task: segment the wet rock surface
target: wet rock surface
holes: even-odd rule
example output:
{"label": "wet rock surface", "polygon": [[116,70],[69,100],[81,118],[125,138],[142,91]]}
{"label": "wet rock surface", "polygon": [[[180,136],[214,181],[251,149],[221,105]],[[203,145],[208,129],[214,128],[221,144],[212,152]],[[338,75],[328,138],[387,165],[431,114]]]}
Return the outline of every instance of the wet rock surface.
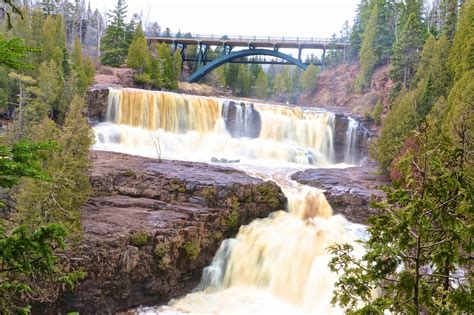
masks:
{"label": "wet rock surface", "polygon": [[261,117],[259,112],[254,107],[253,103],[246,103],[242,102],[238,103],[228,100],[226,100],[223,105],[222,112],[222,117],[224,118],[226,129],[232,136],[237,138],[241,137],[258,138],[261,130]]}
{"label": "wet rock surface", "polygon": [[[336,163],[344,162],[345,158],[345,152],[347,143],[347,134],[348,130],[349,120],[348,116],[344,114],[337,113],[335,114],[334,135],[334,147],[335,157]],[[368,130],[363,123],[359,122],[356,132],[356,141],[354,145],[355,146],[354,159],[357,161],[368,155],[369,149],[369,141],[371,136],[374,136]]]}
{"label": "wet rock surface", "polygon": [[325,190],[325,194],[328,201],[332,207],[335,214],[341,214],[353,222],[360,223],[365,223],[368,217],[377,213],[377,210],[370,207],[369,203],[374,198],[378,199],[382,198],[385,194],[378,188],[384,185],[388,185],[390,182],[387,176],[379,174],[376,166],[371,166],[355,167],[340,169],[310,169],[293,174],[291,178],[297,182],[321,189]]}
{"label": "wet rock surface", "polygon": [[87,271],[87,278],[79,283],[74,292],[62,295],[56,305],[42,310],[63,313],[75,311],[85,314],[111,314],[141,305],[157,305],[186,293],[196,285],[200,278],[202,269],[210,263],[221,241],[236,234],[239,227],[257,218],[266,217],[273,211],[285,208],[286,199],[278,186],[272,182],[265,182],[230,168],[199,163],[164,160],[160,162],[156,160],[116,153],[93,151],[94,165],[91,175],[91,182],[96,193],[83,208],[82,216],[83,238],[74,260],[76,265]]}
{"label": "wet rock surface", "polygon": [[101,122],[105,121],[106,117],[108,100],[109,90],[108,88],[99,87],[95,87],[87,92],[87,98],[88,117],[91,121],[96,122]]}

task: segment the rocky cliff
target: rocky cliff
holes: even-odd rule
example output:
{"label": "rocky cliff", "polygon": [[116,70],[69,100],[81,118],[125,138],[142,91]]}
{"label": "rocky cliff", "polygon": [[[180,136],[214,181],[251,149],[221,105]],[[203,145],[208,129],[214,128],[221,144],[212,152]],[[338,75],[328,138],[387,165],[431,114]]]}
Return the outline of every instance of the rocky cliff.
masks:
{"label": "rocky cliff", "polygon": [[367,113],[371,113],[377,101],[381,100],[383,104],[387,107],[389,102],[389,96],[392,85],[392,81],[389,78],[389,66],[383,66],[377,69],[372,78],[371,87],[362,93],[356,93],[353,88],[354,82],[359,72],[359,68],[358,64],[341,64],[324,70],[318,76],[316,90],[302,95],[298,101],[299,105],[314,106],[332,109],[349,113],[359,116],[363,116]]}
{"label": "rocky cliff", "polygon": [[268,216],[272,211],[285,208],[286,199],[277,185],[254,178],[234,169],[204,164],[178,161],[163,161],[109,152],[93,152],[94,162],[91,179],[95,194],[82,209],[83,238],[73,261],[87,272],[87,278],[79,283],[74,292],[62,295],[56,305],[38,309],[40,313],[77,311],[81,314],[110,314],[141,305],[155,305],[186,293],[197,284],[203,268],[209,264],[221,241],[236,234],[239,227],[255,219]]}

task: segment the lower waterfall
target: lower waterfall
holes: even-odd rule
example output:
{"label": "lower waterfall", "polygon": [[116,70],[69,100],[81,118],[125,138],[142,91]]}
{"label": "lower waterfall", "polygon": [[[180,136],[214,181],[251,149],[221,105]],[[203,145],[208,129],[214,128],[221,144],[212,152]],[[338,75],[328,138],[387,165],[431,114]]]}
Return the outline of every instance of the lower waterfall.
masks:
{"label": "lower waterfall", "polygon": [[[94,127],[97,141],[95,148],[151,157],[156,157],[158,148],[162,158],[210,162],[214,157],[218,162],[222,159],[236,161],[231,166],[265,180],[272,180],[279,184],[288,199],[288,209],[276,212],[264,219],[259,219],[241,228],[236,238],[223,241],[210,266],[204,269],[201,281],[195,291],[180,299],[171,301],[168,306],[136,309],[136,314],[180,314],[185,313],[204,314],[340,314],[341,310],[333,307],[330,303],[336,277],[327,267],[330,257],[326,252],[327,247],[340,242],[353,242],[365,234],[362,226],[351,223],[339,215],[333,215],[331,207],[320,190],[299,184],[289,179],[292,173],[310,167],[344,167],[348,165],[334,163],[334,114],[325,111],[305,110],[295,107],[260,104],[235,109],[236,121],[229,121],[232,112],[223,100],[166,93],[126,89],[122,90],[110,89],[107,121]],[[349,146],[354,145],[354,133],[351,129]],[[243,130],[232,133],[228,128],[239,128]],[[256,137],[247,136],[250,128]],[[258,128],[250,127],[258,121]],[[346,148],[348,153],[353,148]]]}

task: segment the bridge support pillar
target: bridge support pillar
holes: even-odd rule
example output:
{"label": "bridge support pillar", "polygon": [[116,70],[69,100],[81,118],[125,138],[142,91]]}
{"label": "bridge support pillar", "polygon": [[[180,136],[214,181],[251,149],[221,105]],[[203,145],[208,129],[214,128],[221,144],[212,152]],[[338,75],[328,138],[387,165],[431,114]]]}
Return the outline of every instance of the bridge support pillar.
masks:
{"label": "bridge support pillar", "polygon": [[298,60],[302,61],[301,60],[302,56],[302,50],[301,45],[298,49]]}
{"label": "bridge support pillar", "polygon": [[206,65],[207,61],[207,54],[209,46],[208,45],[204,45],[201,43],[199,43],[198,62],[198,69]]}

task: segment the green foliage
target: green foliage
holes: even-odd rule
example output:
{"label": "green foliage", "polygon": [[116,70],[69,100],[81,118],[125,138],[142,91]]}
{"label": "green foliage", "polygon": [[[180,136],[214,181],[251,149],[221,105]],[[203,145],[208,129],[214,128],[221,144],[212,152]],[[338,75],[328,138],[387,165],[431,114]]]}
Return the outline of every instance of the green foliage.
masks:
{"label": "green foliage", "polygon": [[376,37],[377,26],[378,20],[378,10],[376,5],[371,12],[370,19],[368,23],[367,28],[364,33],[363,40],[361,45],[360,54],[360,70],[355,82],[355,91],[361,92],[368,88],[370,85],[372,75],[378,60],[375,51],[374,44]]}
{"label": "green foliage", "polygon": [[[49,116],[53,109],[59,111],[61,107],[62,98],[64,91],[64,82],[61,67],[53,60],[42,62],[38,70],[38,87],[40,92],[38,96],[37,102],[41,102],[44,106],[37,104],[34,107],[38,119],[34,119],[35,122],[39,122],[45,117]],[[38,110],[39,107],[44,107],[42,111]]]}
{"label": "green foliage", "polygon": [[147,232],[143,231],[136,231],[131,234],[130,235],[129,241],[131,245],[139,247],[142,247],[148,244],[149,240],[149,236]]}
{"label": "green foliage", "polygon": [[64,57],[63,55],[66,44],[65,30],[64,23],[62,15],[49,15],[44,22],[42,31],[40,36],[40,40],[39,44],[41,45],[42,53],[42,60],[54,60],[58,65],[62,63]]}
{"label": "green foliage", "polygon": [[145,72],[149,72],[150,62],[150,57],[144,32],[143,32],[141,23],[139,23],[136,29],[131,43],[128,50],[127,65],[137,71],[139,76]]}
{"label": "green foliage", "polygon": [[4,65],[11,68],[18,70],[23,69],[31,69],[32,65],[26,62],[25,63],[26,54],[30,52],[38,52],[39,49],[26,46],[23,40],[19,38],[15,38],[10,40],[4,40],[0,35],[0,65]]}
{"label": "green foliage", "polygon": [[468,0],[464,2],[460,15],[457,30],[454,38],[452,47],[449,58],[449,67],[454,78],[454,79],[459,80],[462,75],[467,71],[472,70],[474,66],[474,26],[472,21],[474,20],[474,3],[472,0]]}
{"label": "green foliage", "polygon": [[44,143],[42,144],[33,144],[25,142],[18,142],[10,146],[0,146],[0,187],[7,188],[11,188],[19,183],[20,177],[28,177],[46,180],[48,178],[41,168],[40,157],[45,150],[51,149],[52,145]]}
{"label": "green foliage", "polygon": [[89,196],[91,188],[87,174],[90,167],[89,150],[93,140],[92,133],[86,118],[83,114],[84,104],[83,100],[77,97],[72,102],[61,132],[50,119],[46,119],[32,130],[29,138],[34,141],[54,140],[57,144],[57,148],[44,155],[43,168],[50,180],[46,182],[28,178],[24,180],[15,196],[16,203],[16,211],[15,216],[19,222],[31,227],[35,227],[46,223],[59,222],[65,225],[70,231],[80,231],[80,208]]}
{"label": "green foliage", "polygon": [[[470,276],[458,270],[471,270],[472,266],[470,255],[473,249],[472,237],[473,195],[472,179],[463,168],[463,162],[468,152],[465,147],[448,142],[430,141],[430,130],[422,129],[420,133],[415,135],[418,150],[409,151],[399,165],[405,177],[402,186],[398,185],[393,188],[386,188],[387,200],[372,205],[381,209],[381,215],[370,218],[368,227],[369,239],[363,243],[366,252],[360,257],[354,255],[352,245],[334,245],[330,252],[336,256],[330,262],[331,271],[342,274],[337,283],[333,303],[338,304],[351,313],[382,313],[386,309],[394,313],[430,313],[443,314],[464,313],[470,311]],[[458,140],[469,141],[464,137]],[[375,289],[378,293],[374,297]]]}
{"label": "green foliage", "polygon": [[375,121],[377,125],[380,125],[381,123],[381,115],[383,111],[383,105],[381,100],[379,99],[375,105],[373,111],[371,115],[372,117]]}
{"label": "green foliage", "polygon": [[104,36],[101,40],[101,64],[117,67],[124,63],[128,53],[128,48],[130,43],[127,39],[131,36],[127,32],[125,19],[127,12],[127,6],[124,0],[117,0],[117,5],[109,14],[109,25]]}
{"label": "green foliage", "polygon": [[14,229],[11,233],[7,233],[4,227],[0,226],[0,273],[1,277],[0,286],[0,310],[2,314],[9,314],[13,313],[26,314],[30,312],[31,308],[24,296],[28,296],[32,299],[38,296],[47,285],[56,284],[65,284],[72,288],[75,282],[85,277],[85,273],[78,271],[67,273],[58,268],[59,260],[56,253],[65,249],[68,232],[63,226],[56,224],[50,224],[32,231],[23,226]]}
{"label": "green foliage", "polygon": [[410,86],[416,70],[419,59],[419,52],[423,44],[423,38],[424,30],[421,18],[421,4],[417,12],[411,12],[404,26],[402,31],[399,35],[397,41],[395,42],[393,51],[390,75],[391,79],[395,82],[397,90],[403,87],[407,88]]}
{"label": "green foliage", "polygon": [[301,82],[302,88],[306,91],[312,91],[316,90],[316,88],[318,69],[312,64],[310,64],[304,72],[301,78]]}
{"label": "green foliage", "polygon": [[361,40],[359,54],[360,70],[355,82],[354,87],[357,92],[362,92],[369,88],[373,73],[376,67],[389,59],[392,50],[392,46],[395,40],[395,29],[392,22],[396,19],[397,12],[394,1],[384,0],[371,0],[360,6],[360,15],[361,23],[359,32]]}
{"label": "green foliage", "polygon": [[239,214],[235,209],[233,210],[232,210],[226,220],[225,224],[228,229],[233,229],[237,227],[239,219]]}
{"label": "green foliage", "polygon": [[240,64],[238,70],[238,72],[236,82],[236,87],[235,91],[237,95],[242,96],[250,95],[250,88],[251,80],[249,71],[247,66],[242,64]]}
{"label": "green foliage", "polygon": [[77,77],[77,93],[83,95],[92,84],[94,79],[95,71],[95,67],[90,57],[83,59],[83,52],[81,42],[77,36],[74,42],[73,50],[71,56],[72,65],[74,70]]}
{"label": "green foliage", "polygon": [[408,134],[415,128],[418,121],[416,106],[417,91],[408,91],[402,90],[399,97],[394,102],[391,110],[387,113],[377,144],[378,148],[376,158],[379,163],[379,165],[383,170],[387,170],[396,156],[397,156]]}
{"label": "green foliage", "polygon": [[183,244],[183,248],[187,255],[191,260],[195,260],[198,256],[200,252],[201,248],[200,249],[201,244],[199,239],[196,238],[191,241],[186,242]]}
{"label": "green foliage", "polygon": [[269,81],[267,76],[263,70],[260,70],[257,75],[255,85],[255,97],[259,98],[260,99],[267,99],[269,96]]}

